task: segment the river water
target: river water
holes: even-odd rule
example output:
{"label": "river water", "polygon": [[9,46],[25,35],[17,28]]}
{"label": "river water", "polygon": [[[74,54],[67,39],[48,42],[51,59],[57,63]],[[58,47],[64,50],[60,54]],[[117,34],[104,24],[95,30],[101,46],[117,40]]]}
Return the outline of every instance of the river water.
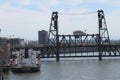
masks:
{"label": "river water", "polygon": [[5,73],[5,80],[120,80],[120,59],[104,59],[101,61],[100,61],[97,59],[65,59],[67,60],[62,60],[58,62],[57,62],[54,60],[42,60],[41,63],[41,70],[40,72],[30,73],[16,73],[8,72],[10,73]]}

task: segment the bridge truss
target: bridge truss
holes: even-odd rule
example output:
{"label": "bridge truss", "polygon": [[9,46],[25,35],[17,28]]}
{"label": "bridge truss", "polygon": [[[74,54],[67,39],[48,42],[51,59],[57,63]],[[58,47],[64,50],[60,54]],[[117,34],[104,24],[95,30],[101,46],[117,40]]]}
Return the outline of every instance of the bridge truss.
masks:
{"label": "bridge truss", "polygon": [[50,47],[47,49],[51,49],[46,51],[48,51],[48,54],[46,54],[50,57],[51,56],[55,56],[57,61],[59,61],[59,58],[62,57],[99,57],[99,60],[101,60],[103,56],[119,56],[120,53],[119,49],[119,45],[111,45],[109,37],[109,35],[106,22],[105,17],[103,10],[99,10],[97,11],[98,15],[98,27],[99,29],[97,34],[92,34],[76,35],[61,35],[57,32],[59,32],[58,28],[59,30],[58,23],[58,14],[60,13],[56,12],[53,12],[52,14],[50,26],[49,33],[49,38],[48,43]]}
{"label": "bridge truss", "polygon": [[57,12],[53,12],[51,18],[50,26],[49,31],[49,35],[48,44],[41,47],[42,46],[33,46],[35,47],[26,46],[27,49],[31,48],[35,50],[39,50],[41,52],[40,57],[43,58],[56,58],[56,61],[59,61],[60,58],[78,57],[98,57],[100,61],[101,59],[102,61],[102,57],[120,57],[120,45],[111,45],[111,44],[108,31],[106,22],[105,17],[103,10],[99,10],[97,11],[98,15],[98,33],[96,34],[91,34],[75,35],[60,35],[59,32],[58,21],[59,13]]}

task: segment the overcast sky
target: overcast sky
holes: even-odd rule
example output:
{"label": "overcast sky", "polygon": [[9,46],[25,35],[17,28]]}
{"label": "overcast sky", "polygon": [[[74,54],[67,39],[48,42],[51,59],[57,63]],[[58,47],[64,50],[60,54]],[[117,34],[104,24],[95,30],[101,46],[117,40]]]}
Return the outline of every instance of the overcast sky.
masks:
{"label": "overcast sky", "polygon": [[[23,39],[30,40],[37,40],[38,38],[38,31],[41,30],[49,30],[51,14],[53,11],[57,11],[60,13],[79,13],[98,12],[96,11],[100,9],[104,10],[105,15],[108,28],[110,37],[110,39],[120,39],[120,0],[0,0],[0,20],[1,36],[5,36],[9,37],[10,35],[14,35],[14,37],[25,38]],[[95,33],[95,35],[98,31],[97,13],[93,13],[95,14],[83,15],[60,15],[59,13],[59,24],[60,34],[71,34],[76,30],[82,30],[82,31],[86,30],[86,33],[90,33],[91,34]]]}

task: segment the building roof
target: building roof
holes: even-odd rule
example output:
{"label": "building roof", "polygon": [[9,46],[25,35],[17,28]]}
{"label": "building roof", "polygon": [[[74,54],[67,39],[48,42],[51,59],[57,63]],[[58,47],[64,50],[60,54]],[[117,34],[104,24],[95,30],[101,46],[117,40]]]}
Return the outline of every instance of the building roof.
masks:
{"label": "building roof", "polygon": [[73,33],[82,33],[84,32],[80,30],[77,30],[73,31]]}

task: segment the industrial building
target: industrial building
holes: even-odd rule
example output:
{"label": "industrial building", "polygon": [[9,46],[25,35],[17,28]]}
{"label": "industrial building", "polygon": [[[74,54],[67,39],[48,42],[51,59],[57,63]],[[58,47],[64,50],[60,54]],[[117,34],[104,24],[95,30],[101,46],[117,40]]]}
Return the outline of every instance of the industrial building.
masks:
{"label": "industrial building", "polygon": [[25,41],[23,40],[25,39],[15,38],[11,38],[9,39],[10,45],[15,46],[21,45],[21,42]]}
{"label": "industrial building", "polygon": [[43,45],[47,44],[48,38],[48,31],[42,30],[43,31],[38,31],[38,41],[39,45]]}

